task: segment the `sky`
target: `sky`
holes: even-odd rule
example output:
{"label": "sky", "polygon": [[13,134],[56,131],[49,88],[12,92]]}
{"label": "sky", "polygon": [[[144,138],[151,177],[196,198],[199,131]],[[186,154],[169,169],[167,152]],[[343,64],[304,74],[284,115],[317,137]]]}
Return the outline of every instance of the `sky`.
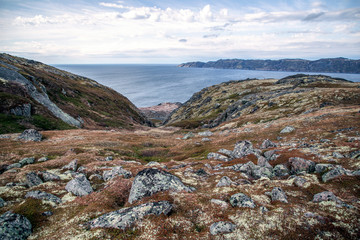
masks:
{"label": "sky", "polygon": [[0,52],[37,60],[50,64],[103,63],[164,63],[175,64],[191,61],[205,61],[234,58],[247,59],[267,59],[300,58],[313,60],[321,58],[344,57],[354,59],[360,59],[360,0],[324,0],[320,1],[298,0],[213,0],[209,1],[201,0],[171,0],[128,0],[120,1],[104,0],[100,1],[88,0],[0,0]]}

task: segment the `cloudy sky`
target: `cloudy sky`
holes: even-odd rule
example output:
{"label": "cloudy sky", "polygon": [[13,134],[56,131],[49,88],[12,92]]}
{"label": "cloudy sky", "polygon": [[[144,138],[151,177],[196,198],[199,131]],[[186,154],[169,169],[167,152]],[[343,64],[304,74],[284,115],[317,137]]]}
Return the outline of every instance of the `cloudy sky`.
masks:
{"label": "cloudy sky", "polygon": [[297,58],[315,59],[330,57],[346,57],[356,59],[360,59],[360,0],[327,0],[319,1],[297,0],[220,0],[201,1],[191,0],[172,1],[158,0],[127,0],[121,1],[105,0],[101,1],[89,0],[0,0],[0,51],[49,63],[178,63],[198,60],[205,61],[223,58],[264,59]]}

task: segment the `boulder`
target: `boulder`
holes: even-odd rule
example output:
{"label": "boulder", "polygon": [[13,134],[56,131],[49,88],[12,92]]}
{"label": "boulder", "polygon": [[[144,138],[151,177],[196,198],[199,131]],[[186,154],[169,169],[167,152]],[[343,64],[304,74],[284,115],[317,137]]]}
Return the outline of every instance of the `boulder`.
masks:
{"label": "boulder", "polygon": [[222,161],[226,162],[231,160],[231,159],[223,155],[218,153],[211,152],[207,155],[207,159],[213,159]]}
{"label": "boulder", "polygon": [[42,140],[42,134],[37,131],[38,130],[32,129],[28,129],[26,130],[22,133],[21,134],[18,138],[19,140],[30,141],[34,141],[38,142]]}
{"label": "boulder", "polygon": [[289,170],[284,164],[280,164],[276,165],[273,169],[273,174],[278,177],[288,176],[290,171]]}
{"label": "boulder", "polygon": [[236,227],[237,226],[230,222],[219,221],[221,222],[219,222],[213,223],[210,227],[210,231],[211,235],[213,235],[229,233],[233,232]]}
{"label": "boulder", "polygon": [[295,129],[295,128],[291,126],[287,126],[280,131],[281,134],[293,132]]}
{"label": "boulder", "polygon": [[168,215],[172,209],[173,206],[167,201],[161,201],[159,202],[154,202],[142,204],[137,206],[119,209],[119,210],[107,213],[85,224],[88,228],[114,228],[123,230],[134,225],[136,221],[140,220],[149,215],[162,215],[160,214]]}
{"label": "boulder", "polygon": [[176,191],[184,191],[191,192],[195,190],[194,188],[184,185],[181,180],[177,177],[166,171],[154,168],[148,168],[139,172],[136,176],[133,182],[128,201],[132,203],[143,198],[143,197],[150,196],[158,192],[163,191],[169,190]]}
{"label": "boulder", "polygon": [[27,164],[33,164],[35,162],[35,158],[33,157],[29,157],[31,158],[24,158],[18,162],[22,165],[21,166],[29,165]]}
{"label": "boulder", "polygon": [[43,182],[39,176],[34,172],[30,172],[26,174],[26,183],[28,187],[31,187],[39,185],[43,183]]}
{"label": "boulder", "polygon": [[210,142],[212,140],[208,138],[202,138],[201,141],[204,142]]}
{"label": "boulder", "polygon": [[196,174],[198,176],[203,177],[207,177],[208,175],[208,173],[202,168],[201,168],[197,170],[193,173]]}
{"label": "boulder", "polygon": [[225,176],[223,176],[217,184],[216,187],[222,187],[226,186],[225,187],[229,186],[233,184],[234,184],[236,183],[232,181],[229,177]]}
{"label": "boulder", "polygon": [[260,179],[262,177],[266,177],[271,179],[273,176],[273,174],[271,168],[265,167],[258,167],[257,165],[257,168],[253,169],[251,175],[253,177],[256,179]]}
{"label": "boulder", "polygon": [[252,173],[254,169],[256,169],[257,166],[252,162],[250,161],[240,166],[239,171],[245,173],[250,176],[252,176]]}
{"label": "boulder", "polygon": [[261,167],[266,167],[272,169],[272,166],[271,166],[266,158],[262,156],[259,156],[258,158],[257,165]]}
{"label": "boulder", "polygon": [[235,158],[232,151],[225,149],[219,149],[218,152],[219,153],[223,154],[229,157],[230,158]]}
{"label": "boulder", "polygon": [[76,171],[78,166],[78,160],[76,159],[72,161],[68,164],[66,165],[61,169],[65,170],[69,170]]}
{"label": "boulder", "polygon": [[339,199],[330,191],[326,191],[319,193],[315,194],[312,201],[314,202],[331,201],[339,202]]}
{"label": "boulder", "polygon": [[117,176],[124,176],[124,178],[130,178],[132,177],[132,173],[131,172],[126,170],[121,167],[123,166],[115,166],[117,167],[113,167],[111,170],[107,170],[103,172],[103,176],[102,176],[105,181],[108,181],[112,179]]}
{"label": "boulder", "polygon": [[0,208],[5,206],[6,205],[6,201],[4,200],[0,197]]}
{"label": "boulder", "polygon": [[25,196],[25,198],[33,198],[43,200],[49,201],[53,202],[57,204],[61,203],[61,199],[58,197],[52,194],[37,190],[35,191],[29,191]]}
{"label": "boulder", "polygon": [[202,132],[199,132],[198,134],[199,136],[208,137],[212,136],[214,134],[210,131],[206,131]]}
{"label": "boulder", "polygon": [[315,168],[315,172],[318,173],[323,173],[335,168],[334,165],[330,164],[316,164]]}
{"label": "boulder", "polygon": [[338,152],[333,152],[332,155],[334,158],[338,158],[339,159],[344,158],[344,155]]}
{"label": "boulder", "polygon": [[305,185],[307,182],[307,180],[303,178],[296,176],[294,179],[294,185],[298,187],[305,187]]}
{"label": "boulder", "polygon": [[185,134],[183,138],[181,139],[185,140],[189,139],[195,136],[192,132],[188,132],[190,133]]}
{"label": "boulder", "polygon": [[38,162],[44,162],[49,160],[49,158],[45,156],[46,157],[40,157],[42,158],[38,159]]}
{"label": "boulder", "polygon": [[246,195],[242,193],[238,193],[233,195],[230,197],[230,204],[234,207],[242,207],[255,208],[256,205],[251,198]]}
{"label": "boulder", "polygon": [[0,216],[0,239],[5,240],[24,240],[28,238],[28,237],[32,232],[32,226],[29,220],[25,217],[19,214],[17,214],[13,213],[9,211]]}
{"label": "boulder", "polygon": [[267,139],[263,141],[260,147],[261,149],[272,148],[277,147],[277,144],[276,144],[268,139]]}
{"label": "boulder", "polygon": [[252,144],[250,141],[244,140],[246,141],[241,141],[235,144],[234,151],[233,149],[233,154],[235,158],[241,158],[247,155],[252,154],[257,155],[255,156],[260,156],[260,151],[256,149],[254,149]]}
{"label": "boulder", "polygon": [[284,203],[288,203],[286,194],[285,193],[280,187],[275,187],[270,193],[271,200],[274,201],[279,201]]}
{"label": "boulder", "polygon": [[277,150],[270,150],[265,152],[264,153],[264,157],[268,160],[270,161],[277,160],[275,159],[281,155],[275,153],[279,151]]}
{"label": "boulder", "polygon": [[104,161],[112,161],[113,160],[113,156],[109,156],[105,157]]}
{"label": "boulder", "polygon": [[41,171],[43,172],[39,172],[39,176],[40,174],[42,178],[45,182],[50,181],[57,181],[62,179],[57,175],[46,171]]}
{"label": "boulder", "polygon": [[306,160],[302,158],[296,157],[291,157],[293,158],[289,158],[289,162],[291,170],[294,173],[298,173],[304,171],[308,172],[309,173],[314,172],[315,168],[315,164],[314,162],[310,160]]}
{"label": "boulder", "polygon": [[6,168],[6,170],[9,170],[15,168],[20,168],[23,166],[19,163],[13,163],[15,164],[8,165]]}
{"label": "boulder", "polygon": [[262,215],[263,214],[269,211],[265,206],[260,206],[259,211]]}
{"label": "boulder", "polygon": [[341,167],[338,167],[334,169],[329,171],[326,173],[322,175],[322,178],[323,182],[327,182],[335,178],[345,175],[346,173],[345,169]]}
{"label": "boulder", "polygon": [[65,188],[67,191],[72,193],[77,196],[84,196],[89,194],[94,191],[93,190],[90,183],[87,179],[85,175],[81,174],[80,173],[77,177],[72,180],[68,182]]}

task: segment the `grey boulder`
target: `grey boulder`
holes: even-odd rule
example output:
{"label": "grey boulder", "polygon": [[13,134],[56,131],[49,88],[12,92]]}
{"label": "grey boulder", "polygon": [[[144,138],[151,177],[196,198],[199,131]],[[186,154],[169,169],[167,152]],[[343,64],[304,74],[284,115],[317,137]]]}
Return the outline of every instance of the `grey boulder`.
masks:
{"label": "grey boulder", "polygon": [[223,176],[217,184],[216,187],[226,187],[231,185],[236,183],[232,181],[229,177],[225,176]]}
{"label": "grey boulder", "polygon": [[77,177],[72,180],[68,182],[65,188],[67,191],[72,193],[77,196],[84,196],[89,194],[94,191],[93,190],[90,183],[87,179],[85,175],[81,174],[80,173]]}
{"label": "grey boulder", "polygon": [[61,169],[65,170],[69,170],[76,171],[78,166],[78,160],[76,159],[72,161],[68,164],[66,165]]}
{"label": "grey boulder", "polygon": [[273,174],[278,177],[281,177],[289,175],[289,170],[286,166],[282,164],[280,164],[276,165],[273,169]]}
{"label": "grey boulder", "polygon": [[22,133],[21,134],[18,138],[20,140],[29,141],[33,141],[38,142],[42,140],[42,134],[37,131],[38,130],[32,129],[28,129],[26,130]]}
{"label": "grey boulder", "polygon": [[105,214],[85,224],[88,228],[114,228],[123,230],[129,227],[133,226],[136,221],[140,220],[146,216],[151,215],[159,215],[163,214],[165,215],[169,214],[173,206],[167,201],[161,201],[157,202],[147,203],[133,207],[125,208]]}
{"label": "grey boulder", "polygon": [[250,197],[242,193],[238,193],[233,195],[230,197],[230,204],[234,207],[242,207],[255,208],[256,205]]}
{"label": "grey boulder", "polygon": [[58,197],[52,194],[37,190],[35,191],[29,191],[25,196],[25,198],[33,198],[43,200],[49,201],[53,202],[57,204],[61,203],[61,199]]}
{"label": "grey boulder", "polygon": [[0,239],[5,240],[23,240],[28,238],[28,237],[32,232],[32,226],[29,220],[25,217],[21,215],[13,213],[9,211],[0,216]]}
{"label": "grey boulder", "polygon": [[43,183],[43,182],[39,176],[34,172],[30,172],[26,174],[26,183],[28,187],[31,187],[39,185]]}
{"label": "grey boulder", "polygon": [[288,203],[286,195],[284,191],[279,187],[275,187],[270,193],[271,200],[274,201],[279,201],[284,203]]}
{"label": "grey boulder", "polygon": [[231,160],[231,158],[230,158],[218,153],[211,152],[207,155],[207,159],[213,159],[222,161],[226,162]]}
{"label": "grey boulder", "polygon": [[0,208],[5,206],[6,205],[6,201],[4,200],[0,197]]}
{"label": "grey boulder", "polygon": [[177,177],[166,171],[154,168],[148,168],[139,172],[136,176],[133,182],[128,201],[129,203],[133,203],[135,201],[142,199],[143,197],[150,196],[158,192],[163,191],[169,190],[176,191],[184,191],[191,192],[195,190],[194,188],[184,185],[182,181]]}
{"label": "grey boulder", "polygon": [[325,191],[314,195],[313,200],[311,201],[315,202],[330,201],[340,202],[339,201],[339,199],[330,191]]}
{"label": "grey boulder", "polygon": [[255,156],[260,156],[260,151],[256,149],[254,149],[252,144],[250,141],[244,140],[246,141],[241,141],[235,144],[234,151],[233,149],[233,154],[235,158],[241,158],[247,155],[252,154],[257,155]]}
{"label": "grey boulder", "polygon": [[103,176],[102,176],[105,181],[108,181],[116,177],[117,176],[124,176],[124,178],[130,178],[132,177],[132,173],[131,172],[124,169],[120,166],[115,166],[117,167],[113,167],[111,170],[107,170],[103,172]]}
{"label": "grey boulder", "polygon": [[42,178],[45,182],[50,181],[56,181],[62,179],[57,175],[46,171],[42,171],[42,172],[37,173],[42,176]]}
{"label": "grey boulder", "polygon": [[219,222],[213,223],[210,227],[210,231],[211,235],[215,235],[220,234],[229,233],[233,232],[236,227],[237,226],[230,222],[219,221],[221,222]]}
{"label": "grey boulder", "polygon": [[280,131],[281,134],[293,132],[295,129],[295,128],[291,126],[287,126]]}
{"label": "grey boulder", "polygon": [[21,166],[29,165],[27,164],[33,164],[35,162],[35,158],[33,157],[29,157],[31,158],[24,158],[18,162],[22,165]]}
{"label": "grey boulder", "polygon": [[267,139],[263,141],[260,147],[261,149],[272,148],[277,147],[277,144],[276,144],[268,139]]}
{"label": "grey boulder", "polygon": [[334,169],[334,165],[330,164],[316,164],[315,168],[315,172],[318,173],[323,173],[328,171],[332,169]]}
{"label": "grey boulder", "polygon": [[322,178],[323,182],[327,182],[335,178],[345,175],[346,173],[345,169],[341,167],[338,167],[334,169],[329,171],[326,173],[322,175]]}
{"label": "grey boulder", "polygon": [[304,171],[308,172],[309,173],[314,172],[315,168],[315,163],[312,161],[297,157],[291,157],[293,158],[289,158],[289,162],[290,166],[292,172],[297,173]]}

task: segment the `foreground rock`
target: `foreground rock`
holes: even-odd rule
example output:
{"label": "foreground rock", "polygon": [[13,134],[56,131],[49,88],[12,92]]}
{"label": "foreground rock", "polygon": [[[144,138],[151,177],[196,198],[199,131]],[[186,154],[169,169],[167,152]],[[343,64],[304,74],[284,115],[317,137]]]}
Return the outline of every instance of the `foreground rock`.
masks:
{"label": "foreground rock", "polygon": [[112,170],[107,170],[103,172],[103,176],[102,176],[105,181],[108,181],[112,179],[117,176],[124,176],[124,178],[128,178],[132,177],[132,173],[122,168],[121,166],[118,166],[111,169]]}
{"label": "foreground rock", "polygon": [[310,160],[306,160],[302,158],[297,157],[293,157],[289,159],[289,162],[291,166],[291,171],[294,173],[298,173],[304,171],[310,173],[315,171],[315,164],[314,162]]}
{"label": "foreground rock", "polygon": [[29,220],[25,217],[21,215],[10,212],[7,212],[0,216],[0,239],[5,240],[20,240],[27,239],[27,237],[31,234],[32,230],[32,226]]}
{"label": "foreground rock", "polygon": [[214,235],[225,233],[228,233],[233,232],[236,227],[237,226],[230,222],[219,221],[221,222],[219,222],[213,223],[210,227],[210,232],[213,236]]}
{"label": "foreground rock", "polygon": [[30,172],[26,174],[26,183],[28,187],[31,187],[39,185],[43,183],[43,182],[38,175],[34,172]]}
{"label": "foreground rock", "polygon": [[151,215],[162,215],[160,214],[168,215],[172,209],[173,206],[167,201],[162,201],[158,202],[147,203],[137,206],[133,207],[125,208],[112,212],[103,215],[85,224],[86,227],[91,228],[115,228],[124,230],[125,229],[132,226],[136,221],[140,220],[146,216]]}
{"label": "foreground rock", "polygon": [[72,193],[77,196],[84,196],[89,194],[94,191],[93,190],[90,183],[87,179],[85,175],[81,174],[74,179],[67,183],[66,187],[65,188],[67,191]]}
{"label": "foreground rock", "polygon": [[178,191],[184,191],[191,192],[195,190],[195,189],[191,187],[185,186],[179,178],[165,171],[153,168],[148,168],[139,172],[136,176],[133,182],[128,201],[132,203],[146,196],[150,196],[158,192],[163,191],[169,190]]}
{"label": "foreground rock", "polygon": [[341,167],[338,167],[322,175],[322,178],[323,182],[327,182],[338,177],[345,175],[346,173],[345,169]]}
{"label": "foreground rock", "polygon": [[277,187],[275,187],[270,193],[271,200],[274,201],[279,201],[284,203],[288,203],[287,197],[285,193],[281,188]]}
{"label": "foreground rock", "polygon": [[235,158],[241,158],[247,155],[252,154],[257,155],[255,156],[260,156],[260,151],[256,149],[254,149],[252,143],[249,141],[244,140],[246,141],[241,141],[235,144],[234,151],[233,149],[233,154]]}
{"label": "foreground rock", "polygon": [[329,201],[340,202],[339,199],[331,192],[329,191],[325,191],[320,193],[314,195],[314,196],[312,201],[315,202]]}
{"label": "foreground rock", "polygon": [[254,208],[256,206],[252,199],[248,196],[242,193],[238,193],[233,195],[230,197],[230,204],[234,207],[243,207]]}
{"label": "foreground rock", "polygon": [[18,138],[20,140],[29,141],[33,141],[38,142],[42,140],[42,134],[37,131],[38,130],[32,129],[28,129],[24,131]]}
{"label": "foreground rock", "polygon": [[36,191],[32,191],[28,192],[25,196],[25,198],[33,198],[43,200],[49,201],[53,202],[57,204],[61,203],[61,199],[58,197],[52,194],[44,192],[38,190]]}
{"label": "foreground rock", "polygon": [[65,170],[69,170],[76,171],[78,167],[78,160],[76,159],[72,161],[68,164],[66,165],[61,169]]}

